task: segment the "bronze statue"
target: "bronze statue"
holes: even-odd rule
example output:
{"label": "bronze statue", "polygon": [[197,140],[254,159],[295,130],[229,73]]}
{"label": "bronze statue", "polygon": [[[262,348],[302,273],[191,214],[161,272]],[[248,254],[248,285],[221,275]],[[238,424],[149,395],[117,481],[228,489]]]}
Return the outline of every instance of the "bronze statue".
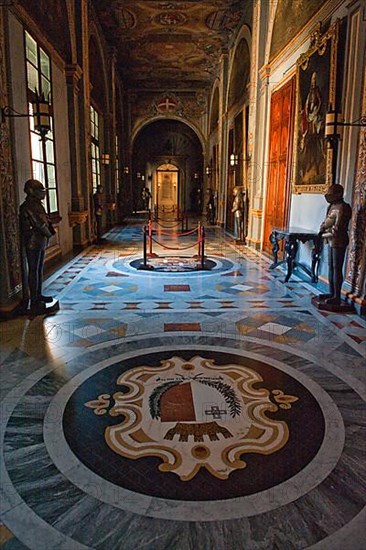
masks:
{"label": "bronze statue", "polygon": [[324,196],[330,205],[327,211],[327,215],[319,230],[320,235],[328,242],[328,265],[329,293],[324,295],[320,295],[319,298],[324,304],[332,306],[341,306],[341,289],[343,281],[343,265],[347,246],[349,242],[348,231],[348,227],[352,214],[351,206],[343,201],[343,196],[344,190],[342,185],[336,184],[332,184]]}
{"label": "bronze statue", "polygon": [[[45,251],[50,237],[56,233],[42,204],[46,196],[46,191],[42,183],[37,180],[31,179],[25,182],[24,191],[27,195],[25,200],[20,206],[20,230],[22,250],[24,254],[23,258],[27,262],[28,278],[24,277],[23,285],[28,283],[28,287],[30,300],[30,310],[33,315],[38,315],[46,312],[46,308],[45,304],[53,301],[52,297],[42,295],[43,268]],[[25,297],[27,295],[26,288],[22,289]]]}
{"label": "bronze statue", "polygon": [[104,188],[100,185],[98,185],[96,191],[93,196],[94,207],[94,211],[96,223],[96,234],[97,239],[96,241],[98,245],[104,242],[104,240],[102,237],[102,227],[103,205],[103,194]]}

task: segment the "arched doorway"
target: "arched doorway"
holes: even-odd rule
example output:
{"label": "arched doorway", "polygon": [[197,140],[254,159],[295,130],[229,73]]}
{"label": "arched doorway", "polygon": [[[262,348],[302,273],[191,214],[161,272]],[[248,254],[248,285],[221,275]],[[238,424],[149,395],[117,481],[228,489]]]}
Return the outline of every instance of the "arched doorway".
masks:
{"label": "arched doorway", "polygon": [[153,121],[142,128],[134,139],[132,150],[132,182],[131,193],[135,211],[139,211],[141,207],[141,192],[144,187],[148,188],[152,196],[152,207],[158,202],[159,206],[165,205],[166,207],[176,205],[183,211],[193,210],[197,202],[196,197],[202,196],[203,174],[203,149],[199,138],[192,128],[183,122],[171,119]]}
{"label": "arched doorway", "polygon": [[158,207],[170,210],[179,206],[180,206],[179,195],[179,169],[174,165],[170,163],[166,164],[165,163],[158,166],[155,174],[153,194],[154,200],[154,204]]}

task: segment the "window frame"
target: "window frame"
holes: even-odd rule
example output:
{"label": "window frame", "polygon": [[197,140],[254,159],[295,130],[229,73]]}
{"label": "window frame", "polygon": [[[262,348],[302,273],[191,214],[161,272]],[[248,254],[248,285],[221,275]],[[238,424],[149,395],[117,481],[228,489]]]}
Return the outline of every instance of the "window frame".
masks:
{"label": "window frame", "polygon": [[[52,59],[41,43],[34,36],[26,27],[24,30],[24,47],[25,73],[28,119],[28,131],[30,151],[30,157],[32,177],[41,180],[46,190],[45,208],[52,221],[56,222],[60,220],[59,209],[59,197],[57,175],[57,166],[55,136],[55,125],[53,109],[52,78]],[[48,82],[48,94],[44,96],[50,101],[50,113],[51,131],[45,139],[40,139],[39,133],[34,130],[34,125],[32,107],[31,103],[36,99],[36,92],[30,86],[29,67],[31,67],[36,71],[37,77],[37,85],[36,90],[40,93],[44,92],[44,82]],[[28,53],[27,40],[27,35],[34,42],[36,49],[36,64],[30,57]],[[48,62],[48,75],[42,67],[42,58],[46,57]],[[38,155],[35,145],[37,139],[39,142]],[[51,210],[53,203],[56,208],[52,212]],[[38,166],[38,175],[36,168]],[[53,201],[51,198],[53,193]]]}
{"label": "window frame", "polygon": [[[91,101],[89,110],[90,114],[90,150],[91,172],[92,193],[94,194],[97,190],[97,187],[101,185],[101,174],[100,151],[100,141],[101,119],[101,115],[98,110],[96,106]],[[96,132],[94,131],[96,128]]]}

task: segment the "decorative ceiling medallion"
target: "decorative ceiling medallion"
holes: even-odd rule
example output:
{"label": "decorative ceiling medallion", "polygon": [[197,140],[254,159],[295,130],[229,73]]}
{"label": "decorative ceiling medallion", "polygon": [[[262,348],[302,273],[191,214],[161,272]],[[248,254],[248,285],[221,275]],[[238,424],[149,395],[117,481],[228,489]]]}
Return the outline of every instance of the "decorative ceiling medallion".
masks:
{"label": "decorative ceiling medallion", "polygon": [[126,9],[122,8],[116,8],[114,13],[117,21],[121,29],[133,29],[136,23],[136,18],[134,14],[130,11]]}
{"label": "decorative ceiling medallion", "polygon": [[164,12],[159,14],[155,17],[155,21],[160,24],[164,26],[179,26],[183,24],[187,21],[187,18],[183,13],[179,12],[174,12],[168,11],[170,12]]}
{"label": "decorative ceiling medallion", "polygon": [[216,31],[224,31],[222,30],[232,31],[237,26],[240,21],[241,17],[241,11],[238,10],[232,11],[225,9],[220,9],[210,13],[206,19],[206,24],[209,29]]}
{"label": "decorative ceiling medallion", "polygon": [[[248,465],[242,458],[242,454],[257,453],[268,456],[282,449],[289,439],[289,429],[285,420],[276,420],[273,415],[281,409],[281,419],[297,400],[296,396],[286,395],[282,389],[270,391],[263,387],[253,387],[263,382],[263,378],[255,371],[247,367],[234,364],[215,365],[214,361],[195,356],[188,361],[176,356],[162,362],[160,367],[139,367],[129,370],[118,377],[117,384],[123,387],[123,391],[115,393],[111,399],[114,403],[108,411],[111,417],[123,416],[123,422],[106,427],[104,434],[107,445],[117,454],[133,460],[145,457],[157,457],[162,460],[158,468],[160,472],[173,472],[183,481],[190,481],[203,468],[218,479],[227,479],[234,470],[243,469]],[[84,405],[94,408],[97,415],[102,415],[108,406],[109,394],[104,394]]]}

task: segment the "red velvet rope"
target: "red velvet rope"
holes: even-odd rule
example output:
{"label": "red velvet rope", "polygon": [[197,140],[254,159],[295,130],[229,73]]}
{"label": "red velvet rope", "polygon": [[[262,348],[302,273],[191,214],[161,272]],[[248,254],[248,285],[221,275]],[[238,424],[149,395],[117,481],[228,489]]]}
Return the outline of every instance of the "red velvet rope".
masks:
{"label": "red velvet rope", "polygon": [[155,223],[161,227],[164,227],[162,228],[168,229],[173,228],[180,225],[180,224],[179,220],[178,222],[174,222],[174,225],[170,226],[165,226],[156,221],[153,223]]}
{"label": "red velvet rope", "polygon": [[192,234],[199,230],[196,228],[188,232],[180,233],[167,233],[157,230],[153,229],[152,231],[153,233],[157,233],[162,236],[177,237],[187,236]]}
{"label": "red velvet rope", "polygon": [[190,248],[194,247],[199,243],[200,243],[204,240],[202,239],[201,239],[197,241],[193,244],[186,247],[177,248],[175,247],[170,247],[163,244],[158,241],[152,237],[152,241],[166,249],[171,250],[176,250],[178,251],[182,250],[186,250]]}

